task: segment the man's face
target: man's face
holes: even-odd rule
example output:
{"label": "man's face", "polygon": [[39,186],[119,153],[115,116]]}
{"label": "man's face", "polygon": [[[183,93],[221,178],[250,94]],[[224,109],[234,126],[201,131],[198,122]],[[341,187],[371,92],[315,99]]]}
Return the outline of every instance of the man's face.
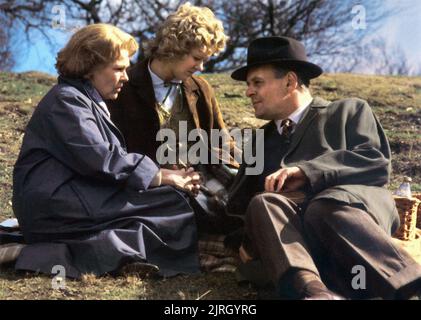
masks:
{"label": "man's face", "polygon": [[286,119],[295,109],[291,101],[291,94],[288,90],[288,75],[281,78],[276,78],[272,65],[263,65],[261,66],[255,67],[248,71],[247,78],[247,87],[246,95],[250,98],[255,111],[255,116],[260,119],[269,120]]}
{"label": "man's face", "polygon": [[92,83],[95,88],[99,93],[104,100],[108,100],[109,99],[113,100],[117,98],[120,91],[124,83],[128,81],[128,76],[126,71],[130,64],[129,55],[128,50],[121,50],[119,58],[115,61],[104,67],[94,71],[90,78]]}
{"label": "man's face", "polygon": [[185,55],[180,59],[175,60],[170,62],[172,73],[174,78],[183,81],[192,76],[195,72],[199,71],[203,71],[203,66],[209,58],[209,55],[201,49],[193,49],[190,53]]}

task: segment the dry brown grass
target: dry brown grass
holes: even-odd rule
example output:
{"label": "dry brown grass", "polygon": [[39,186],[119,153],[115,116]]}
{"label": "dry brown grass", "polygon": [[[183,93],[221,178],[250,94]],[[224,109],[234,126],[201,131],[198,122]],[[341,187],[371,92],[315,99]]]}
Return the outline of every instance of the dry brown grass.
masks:
{"label": "dry brown grass", "polygon": [[[85,275],[81,281],[66,280],[66,289],[56,290],[52,289],[51,278],[41,275],[15,273],[12,268],[0,270],[0,299],[196,299],[202,297],[206,299],[254,299],[258,297],[258,291],[248,285],[244,286],[238,284],[233,274],[206,274],[191,276],[180,276],[170,279],[140,278],[134,275],[119,277],[96,277],[92,275]],[[384,127],[390,139],[394,158],[393,166],[394,170],[391,188],[395,188],[405,174],[413,177],[413,189],[421,190],[421,78],[364,76],[360,75],[336,74],[338,75],[325,75],[313,83],[314,94],[331,100],[353,96],[368,100]],[[25,126],[33,109],[39,100],[56,80],[44,74],[34,73],[17,74],[7,73],[0,73],[0,220],[13,216],[11,205],[12,177],[12,169],[19,150]],[[243,83],[233,81],[226,74],[205,76],[214,87],[228,126],[241,128],[260,126],[263,122],[255,119],[247,98],[244,97],[245,87]],[[261,291],[263,297],[271,297],[267,291]]]}

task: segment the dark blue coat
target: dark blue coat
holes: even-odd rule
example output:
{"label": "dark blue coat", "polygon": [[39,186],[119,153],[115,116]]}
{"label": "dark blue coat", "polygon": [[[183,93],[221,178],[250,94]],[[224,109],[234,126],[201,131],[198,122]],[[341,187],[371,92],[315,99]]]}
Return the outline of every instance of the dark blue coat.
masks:
{"label": "dark blue coat", "polygon": [[20,154],[14,168],[13,183],[13,207],[26,241],[32,244],[24,249],[16,265],[18,269],[37,270],[49,273],[54,265],[64,265],[69,275],[77,277],[86,272],[101,274],[115,270],[128,261],[144,261],[158,265],[162,274],[168,275],[183,272],[198,272],[197,242],[195,217],[185,195],[171,187],[148,188],[159,169],[151,159],[144,155],[126,152],[123,137],[97,102],[98,95],[89,82],[85,82],[59,78],[59,83],[52,88],[40,102],[27,126]]}

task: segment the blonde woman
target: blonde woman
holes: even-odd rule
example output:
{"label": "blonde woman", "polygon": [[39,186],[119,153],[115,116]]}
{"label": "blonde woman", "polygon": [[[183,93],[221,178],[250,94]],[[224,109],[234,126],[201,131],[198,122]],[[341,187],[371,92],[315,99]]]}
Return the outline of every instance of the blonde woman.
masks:
{"label": "blonde woman", "polygon": [[136,262],[167,275],[198,272],[198,261],[195,217],[183,191],[191,192],[198,187],[199,177],[194,171],[160,169],[146,154],[127,152],[122,135],[111,120],[104,100],[116,99],[124,83],[128,81],[126,70],[129,65],[129,59],[139,48],[134,38],[113,26],[104,24],[94,24],[83,28],[76,32],[65,47],[58,54],[56,67],[59,74],[58,84],[53,87],[40,102],[27,126],[20,154],[14,168],[13,207],[28,245],[22,251],[16,264],[17,269],[40,271],[47,273],[54,272],[53,266],[64,266],[65,276],[78,277],[84,273],[102,274],[117,271],[128,262]]}
{"label": "blonde woman", "polygon": [[[186,3],[168,17],[158,29],[155,36],[146,47],[146,58],[130,68],[128,72],[130,80],[123,87],[118,99],[110,103],[111,117],[123,134],[129,151],[143,153],[163,165],[156,153],[161,146],[161,141],[157,141],[157,134],[160,129],[172,129],[178,137],[180,122],[186,124],[187,133],[194,129],[203,129],[210,138],[211,129],[224,129],[225,125],[213,90],[206,80],[193,74],[203,71],[203,66],[210,57],[217,54],[223,50],[227,40],[221,21],[217,19],[211,10],[205,7],[199,7]],[[208,231],[223,231],[224,227],[228,227],[226,221],[218,221],[208,217],[217,216],[209,203],[209,193],[200,192],[196,199],[201,204],[197,208],[199,219],[202,215],[206,219],[198,224],[207,226]],[[206,180],[214,179],[217,175],[219,166],[205,165],[197,167]],[[177,140],[177,145],[168,146],[180,154],[187,151],[191,144],[184,148],[179,148],[184,141]],[[234,169],[239,166],[229,154],[225,159],[230,159],[224,163]],[[229,146],[219,146],[223,149],[229,150],[232,157],[234,150],[234,142],[228,138]],[[183,162],[180,155],[176,161],[177,166],[189,166],[188,162]]]}

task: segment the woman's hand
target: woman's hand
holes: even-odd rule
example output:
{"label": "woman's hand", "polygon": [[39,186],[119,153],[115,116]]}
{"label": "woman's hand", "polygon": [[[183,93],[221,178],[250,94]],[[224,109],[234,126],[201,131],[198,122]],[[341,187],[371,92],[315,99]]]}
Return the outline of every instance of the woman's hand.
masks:
{"label": "woman's hand", "polygon": [[174,170],[168,169],[161,169],[162,178],[161,185],[170,185],[178,188],[188,192],[195,196],[199,193],[200,185],[201,181],[200,174],[194,171],[194,169],[190,167],[191,168]]}
{"label": "woman's hand", "polygon": [[275,192],[279,193],[282,189],[283,192],[297,191],[306,184],[307,184],[308,180],[307,178],[301,169],[297,167],[292,167],[288,168],[282,168],[275,172],[269,175],[265,179],[265,191],[271,192]]}

